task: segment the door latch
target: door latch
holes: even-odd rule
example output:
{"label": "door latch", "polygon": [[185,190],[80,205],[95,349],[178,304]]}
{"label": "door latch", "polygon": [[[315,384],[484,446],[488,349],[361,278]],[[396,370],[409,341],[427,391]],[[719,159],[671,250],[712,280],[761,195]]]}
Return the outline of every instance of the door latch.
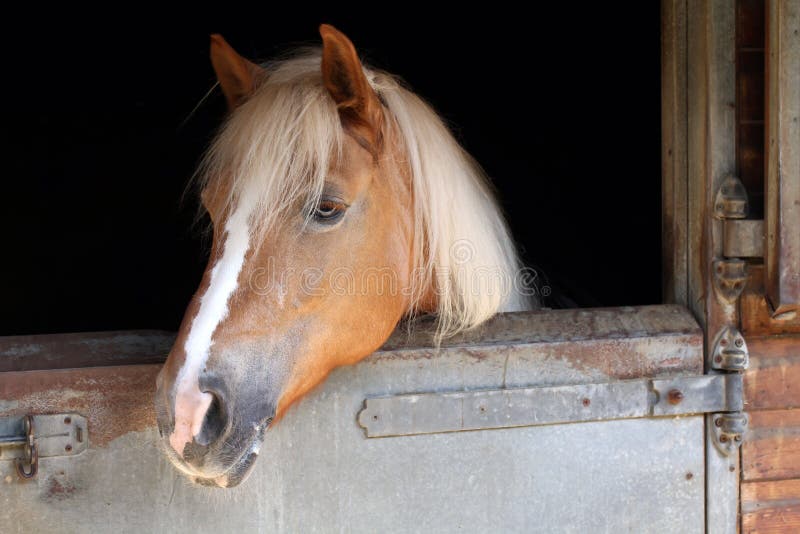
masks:
{"label": "door latch", "polygon": [[77,414],[50,414],[46,415],[30,415],[6,417],[0,418],[0,461],[11,460],[15,462],[16,471],[20,478],[27,479],[35,477],[38,471],[39,458],[47,457],[72,456],[82,453],[88,446],[88,436],[86,418]]}

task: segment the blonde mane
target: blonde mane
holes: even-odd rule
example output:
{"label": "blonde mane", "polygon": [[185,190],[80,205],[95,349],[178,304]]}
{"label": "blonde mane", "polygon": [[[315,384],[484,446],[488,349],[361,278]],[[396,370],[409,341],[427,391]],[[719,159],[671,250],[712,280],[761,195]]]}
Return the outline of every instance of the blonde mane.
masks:
{"label": "blonde mane", "polygon": [[[364,67],[365,75],[384,105],[385,128],[391,128],[404,153],[397,160],[399,181],[400,165],[408,167],[401,172],[410,177],[413,200],[413,269],[411,293],[414,310],[429,288],[434,286],[438,300],[437,329],[439,339],[478,325],[498,312],[529,309],[535,305],[532,287],[523,287],[530,279],[520,281],[521,267],[512,240],[482,169],[458,143],[431,107],[388,73]],[[263,65],[267,73],[252,96],[231,114],[206,155],[198,173],[200,187],[215,199],[215,204],[230,212],[242,196],[256,203],[257,220],[253,221],[254,240],[262,243],[267,231],[301,208],[309,217],[320,197],[329,166],[342,152],[344,134],[335,104],[322,83],[320,50],[309,50],[292,58]]]}

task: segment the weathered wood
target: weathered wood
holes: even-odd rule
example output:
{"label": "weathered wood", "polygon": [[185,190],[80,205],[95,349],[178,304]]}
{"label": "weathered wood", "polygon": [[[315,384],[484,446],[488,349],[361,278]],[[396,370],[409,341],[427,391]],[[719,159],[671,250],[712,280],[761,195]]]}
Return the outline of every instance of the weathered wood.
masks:
{"label": "weathered wood", "polygon": [[[687,305],[704,327],[706,335],[706,355],[712,354],[712,344],[723,328],[738,324],[737,307],[719,298],[714,287],[713,264],[723,256],[723,222],[714,215],[716,195],[723,181],[736,171],[735,128],[736,119],[735,58],[735,3],[725,0],[687,0],[687,139],[688,220],[687,243],[688,284]],[[735,531],[738,524],[738,484],[735,475],[739,459],[722,457],[712,445],[706,448],[707,498],[707,532],[712,534]]]}
{"label": "weathered wood", "polygon": [[782,533],[794,533],[800,531],[800,479],[743,483],[741,488],[742,510],[742,532],[747,533],[767,532]]}
{"label": "weathered wood", "polygon": [[742,447],[742,472],[743,480],[785,479],[800,477],[800,410],[773,410],[750,412],[750,426]]}
{"label": "weathered wood", "polygon": [[688,218],[687,137],[687,38],[686,1],[662,1],[661,8],[661,29],[662,147],[662,285],[664,301],[688,305],[688,274],[687,269],[688,253],[687,242]]}
{"label": "weathered wood", "polygon": [[775,0],[767,3],[767,125],[766,230],[766,291],[775,317],[796,316],[800,313],[800,3],[795,0]]}
{"label": "weathered wood", "polygon": [[763,265],[750,265],[748,269],[748,280],[740,300],[741,331],[746,337],[761,336],[773,334],[787,334],[800,333],[800,316],[793,319],[786,317],[781,320],[777,320],[772,317],[772,310],[765,296],[765,291],[763,283],[764,277],[764,270]]}
{"label": "weathered wood", "polygon": [[750,337],[747,340],[750,357],[750,365],[744,376],[745,410],[783,409],[800,408],[800,336],[786,336]]}

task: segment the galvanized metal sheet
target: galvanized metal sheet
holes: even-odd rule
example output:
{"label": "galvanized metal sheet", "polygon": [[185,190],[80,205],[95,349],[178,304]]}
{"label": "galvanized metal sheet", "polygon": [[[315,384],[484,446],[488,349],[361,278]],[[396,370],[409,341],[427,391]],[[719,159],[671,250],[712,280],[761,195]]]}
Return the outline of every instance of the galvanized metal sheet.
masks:
{"label": "galvanized metal sheet", "polygon": [[[230,491],[191,486],[162,456],[153,424],[152,389],[157,366],[146,366],[0,374],[0,416],[32,410],[59,412],[68,406],[87,417],[92,437],[90,450],[72,458],[43,458],[37,478],[24,483],[15,476],[12,462],[0,462],[0,523],[3,533],[54,532],[124,533],[129,532],[528,532],[703,532],[704,512],[703,420],[700,416],[639,419],[375,439],[367,439],[356,419],[365,398],[414,392],[561,386],[647,377],[667,378],[696,372],[703,362],[699,331],[671,331],[665,326],[651,336],[633,311],[614,316],[605,312],[595,317],[590,311],[580,324],[611,325],[602,340],[592,340],[588,330],[575,329],[573,341],[559,341],[555,331],[537,340],[514,341],[511,337],[496,345],[384,350],[355,366],[336,370],[325,384],[296,405],[269,434],[250,480]],[[665,306],[664,325],[674,311]],[[546,328],[556,327],[544,313]]]}

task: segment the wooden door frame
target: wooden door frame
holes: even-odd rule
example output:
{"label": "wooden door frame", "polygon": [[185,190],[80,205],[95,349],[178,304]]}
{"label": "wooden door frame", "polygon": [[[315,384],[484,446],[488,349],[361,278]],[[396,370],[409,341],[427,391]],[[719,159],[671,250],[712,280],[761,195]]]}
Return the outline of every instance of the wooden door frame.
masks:
{"label": "wooden door frame", "polygon": [[[735,3],[727,0],[662,0],[662,177],[664,302],[683,304],[692,311],[705,333],[706,369],[714,373],[708,355],[712,353],[713,345],[726,327],[739,327],[739,307],[723,298],[714,283],[714,262],[723,261],[723,221],[714,215],[715,196],[726,178],[736,174],[735,118]],[[740,453],[724,457],[710,442],[712,432],[708,432],[706,477],[707,533],[736,532],[738,526]]]}

